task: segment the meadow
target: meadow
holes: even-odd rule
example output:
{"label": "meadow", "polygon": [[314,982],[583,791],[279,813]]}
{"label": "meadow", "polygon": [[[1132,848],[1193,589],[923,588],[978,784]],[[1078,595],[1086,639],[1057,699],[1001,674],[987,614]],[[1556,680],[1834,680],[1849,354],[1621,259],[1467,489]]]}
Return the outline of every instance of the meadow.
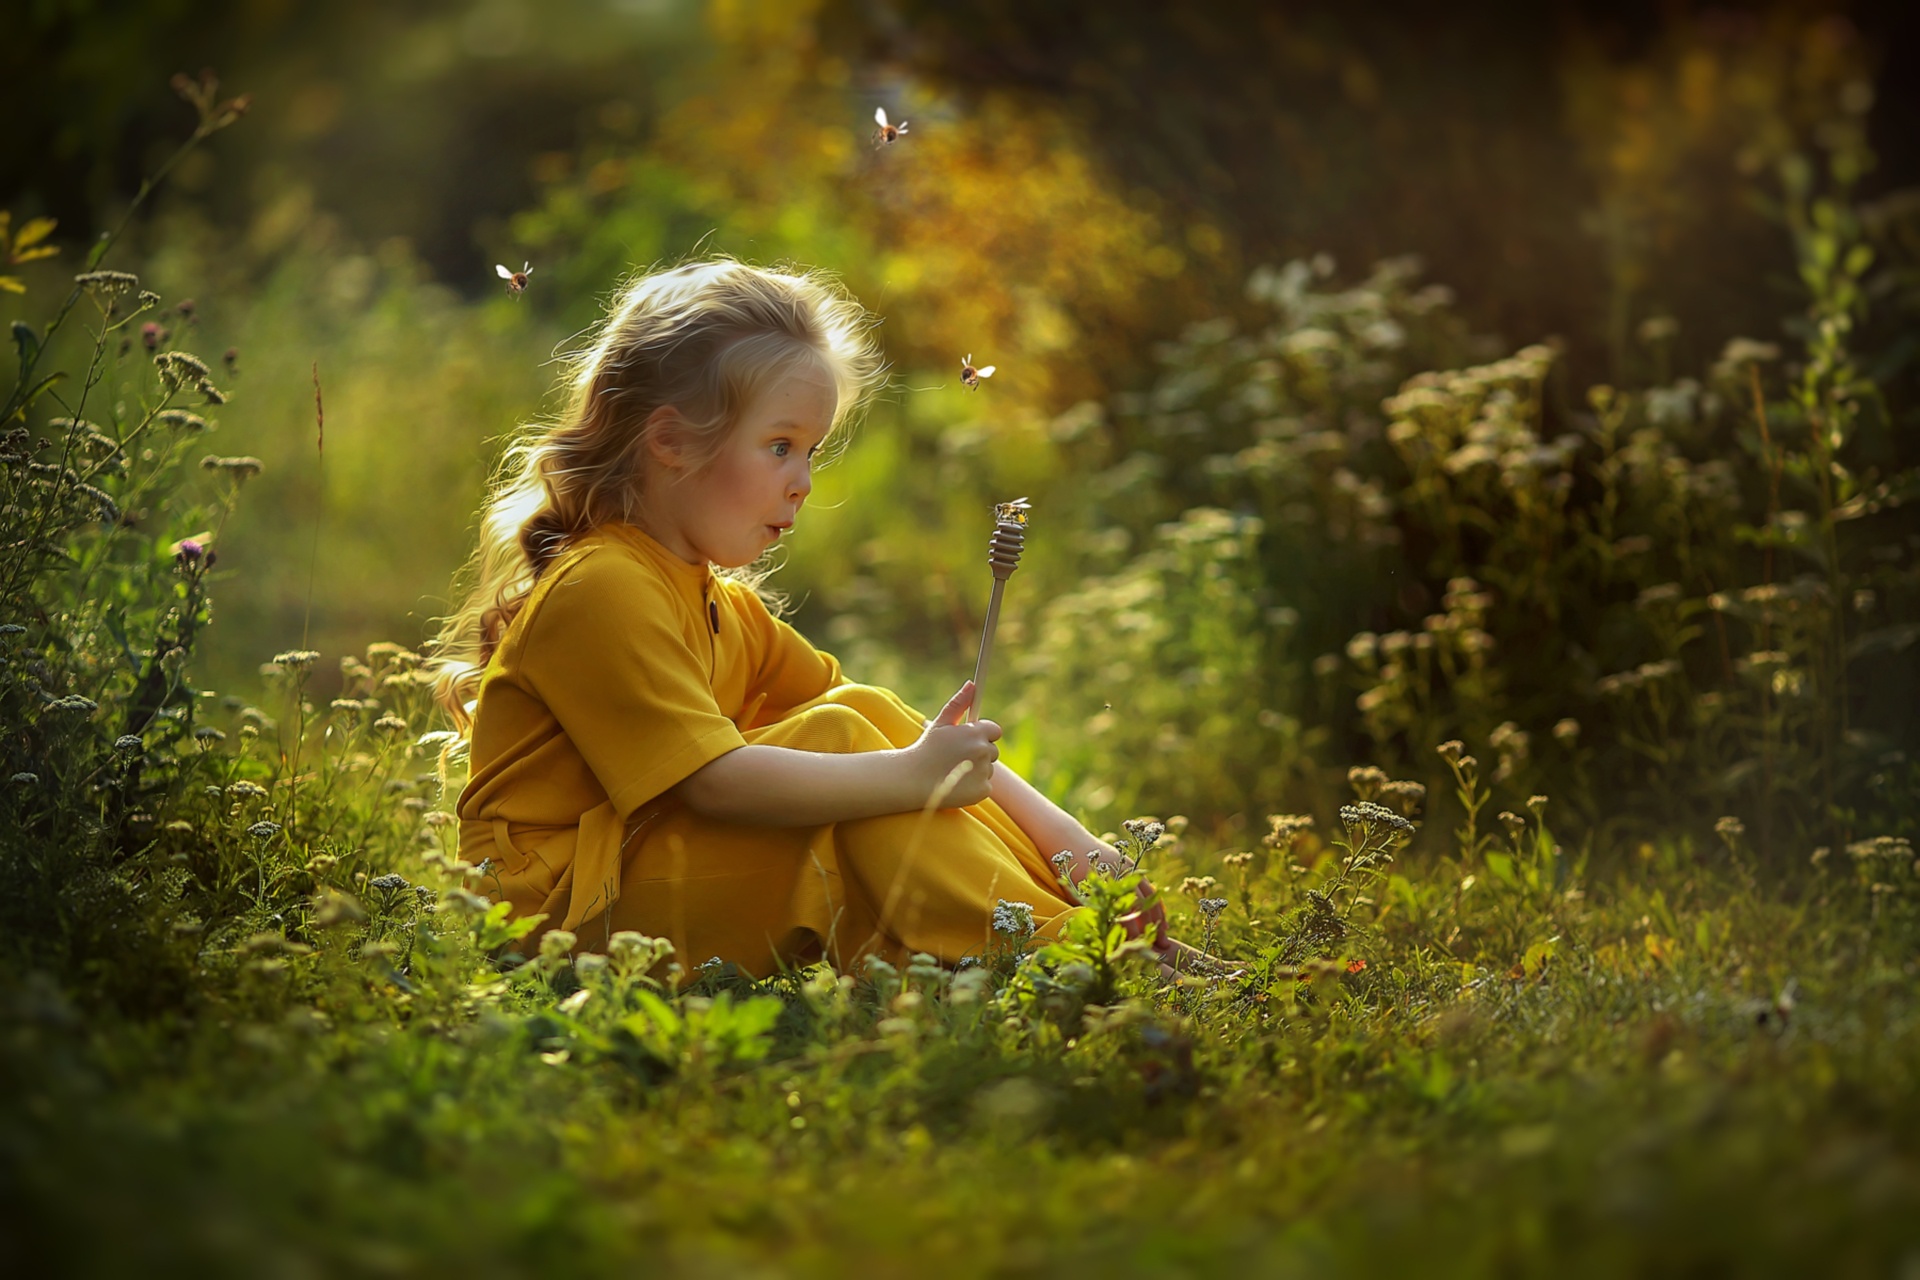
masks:
{"label": "meadow", "polygon": [[[916,131],[883,150],[845,124],[872,81],[802,40],[815,8],[716,6],[709,68],[645,123],[603,109],[581,149],[536,155],[537,197],[493,230],[515,259],[541,254],[525,298],[449,288],[409,242],[361,240],[277,170],[242,238],[166,184],[210,190],[261,109],[207,75],[174,80],[186,126],[96,233],[20,212],[0,220],[0,289],[16,361],[0,421],[0,1224],[8,1255],[73,1275],[917,1275],[1920,1275],[1920,716],[1920,447],[1915,444],[1920,202],[1873,188],[1870,71],[1829,23],[1749,45],[1678,44],[1615,83],[1588,65],[1571,109],[1602,162],[1596,328],[1524,342],[1490,336],[1470,280],[1440,280],[1412,256],[1249,258],[1252,231],[1130,190],[1071,118],[902,88]],[[843,445],[779,577],[801,626],[859,677],[934,703],[971,667],[992,502],[1033,496],[1032,553],[1012,582],[990,690],[1010,761],[1121,844],[1133,869],[1087,882],[1088,918],[1043,948],[1012,903],[974,964],[807,968],[758,982],[640,935],[546,936],[533,955],[455,845],[464,745],[432,704],[428,617],[446,596],[500,435],[551,403],[547,367],[618,273],[696,244],[829,264],[886,315],[895,386]],[[1739,155],[1722,179],[1771,234],[1745,269],[1786,284],[1785,319],[1763,333],[1715,333],[1648,274],[1698,209],[1659,198],[1709,145]],[[1226,963],[1166,983],[1115,922],[1148,877],[1182,936]],[[960,388],[948,355],[1016,351],[978,392]]]}

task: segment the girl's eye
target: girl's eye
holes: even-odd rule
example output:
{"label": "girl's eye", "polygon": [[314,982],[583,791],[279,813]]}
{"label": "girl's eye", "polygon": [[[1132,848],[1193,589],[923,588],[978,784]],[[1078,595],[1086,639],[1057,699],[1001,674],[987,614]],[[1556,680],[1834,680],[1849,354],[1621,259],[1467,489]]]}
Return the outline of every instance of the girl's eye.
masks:
{"label": "girl's eye", "polygon": [[783,458],[787,456],[792,446],[788,442],[782,441],[776,443],[773,447],[776,456]]}

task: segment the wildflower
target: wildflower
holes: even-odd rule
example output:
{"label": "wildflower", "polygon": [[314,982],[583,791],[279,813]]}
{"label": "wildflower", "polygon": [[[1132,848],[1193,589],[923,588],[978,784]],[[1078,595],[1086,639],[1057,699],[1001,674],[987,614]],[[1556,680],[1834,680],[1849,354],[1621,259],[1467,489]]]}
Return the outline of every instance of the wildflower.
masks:
{"label": "wildflower", "polygon": [[250,835],[263,842],[269,841],[283,830],[280,825],[268,820],[261,820],[249,826],[245,831]]}
{"label": "wildflower", "polygon": [[1057,874],[1062,876],[1066,875],[1073,859],[1072,851],[1062,850],[1051,856],[1050,861]]}
{"label": "wildflower", "polygon": [[1738,368],[1749,364],[1770,362],[1779,358],[1780,349],[1777,344],[1740,337],[1736,337],[1729,340],[1723,349],[1719,363],[1730,369]]}
{"label": "wildflower", "polygon": [[81,695],[73,694],[54,699],[47,706],[47,710],[59,712],[76,712],[89,715],[99,708],[96,702]]}
{"label": "wildflower", "polygon": [[1347,643],[1346,651],[1348,658],[1357,663],[1366,663],[1372,661],[1376,652],[1378,639],[1375,633],[1368,631],[1362,631],[1354,635]]}
{"label": "wildflower", "polygon": [[1347,781],[1361,800],[1371,800],[1376,793],[1391,780],[1384,770],[1372,765],[1353,766],[1347,772]]}
{"label": "wildflower", "polygon": [[390,872],[375,878],[369,882],[370,887],[386,892],[396,892],[410,887],[410,882],[399,874]]}
{"label": "wildflower", "polygon": [[169,386],[177,388],[188,383],[203,382],[211,372],[202,360],[190,353],[182,351],[164,351],[155,356],[154,363],[162,378]]}
{"label": "wildflower", "polygon": [[1403,780],[1396,780],[1387,782],[1380,790],[1379,795],[1383,798],[1391,801],[1398,806],[1403,815],[1410,817],[1424,800],[1426,789],[1422,783]]}
{"label": "wildflower", "polygon": [[373,725],[375,729],[384,733],[396,734],[408,732],[409,727],[407,720],[397,715],[389,713],[377,719]]}
{"label": "wildflower", "polygon": [[10,637],[24,634],[26,630],[25,626],[15,623],[0,624],[0,637]]}
{"label": "wildflower", "polygon": [[307,650],[293,650],[277,654],[272,660],[273,664],[284,669],[290,668],[300,670],[311,667],[320,655],[317,651]]}
{"label": "wildflower", "polygon": [[75,283],[83,288],[108,297],[113,297],[136,290],[139,286],[139,278],[131,273],[112,270],[96,270],[75,275]]}
{"label": "wildflower", "polygon": [[[574,965],[575,971],[582,978],[594,976],[605,970],[609,964],[609,959],[606,955],[595,953],[586,953],[575,958]],[[590,994],[584,990],[576,993],[570,1000]]]}
{"label": "wildflower", "polygon": [[22,771],[12,775],[10,779],[11,784],[19,786],[33,786],[38,784],[39,780],[37,773]]}
{"label": "wildflower", "polygon": [[1824,866],[1830,855],[1830,848],[1826,846],[1820,846],[1813,850],[1809,859],[1811,865],[1818,869],[1824,869]]}
{"label": "wildflower", "polygon": [[367,709],[367,705],[365,701],[353,698],[337,698],[330,701],[329,708],[334,711],[349,715],[357,714]]}
{"label": "wildflower", "polygon": [[[473,916],[483,916],[493,905],[490,900],[463,888],[449,888],[439,898],[440,905]],[[431,891],[422,886],[418,886],[415,893],[422,893],[431,901]],[[572,947],[573,934],[564,934],[568,942],[562,953]],[[543,937],[542,944],[542,955],[546,955],[547,943]],[[565,932],[560,930],[555,930],[548,937]]]}
{"label": "wildflower", "polygon": [[116,738],[113,745],[116,750],[126,752],[140,750],[144,744],[141,736],[128,734]]}
{"label": "wildflower", "polygon": [[1202,915],[1208,923],[1209,929],[1213,926],[1229,904],[1228,899],[1220,897],[1207,897],[1200,900],[1197,905]]}
{"label": "wildflower", "polygon": [[1302,834],[1315,825],[1312,816],[1301,815],[1275,814],[1268,816],[1271,833],[1261,841],[1265,847],[1274,848],[1288,847]]}
{"label": "wildflower", "polygon": [[1355,804],[1341,807],[1338,814],[1342,823],[1347,828],[1381,826],[1397,832],[1411,832],[1415,829],[1409,820],[1379,804],[1369,801],[1362,801]]}
{"label": "wildflower", "polygon": [[1510,839],[1517,842],[1524,833],[1527,825],[1526,819],[1510,811],[1501,811],[1497,817],[1506,829]]}
{"label": "wildflower", "polygon": [[1464,743],[1457,739],[1441,743],[1436,752],[1444,759],[1453,764],[1460,763],[1464,750]]}
{"label": "wildflower", "polygon": [[1367,967],[1367,962],[1363,959],[1352,959],[1347,965],[1345,970],[1349,973],[1358,973],[1364,971]]}
{"label": "wildflower", "polygon": [[193,434],[201,433],[209,429],[205,419],[198,415],[185,410],[175,409],[167,409],[156,415],[156,421],[169,428]]}
{"label": "wildflower", "polygon": [[1143,850],[1152,848],[1166,832],[1166,825],[1154,818],[1136,818],[1124,821],[1122,825],[1127,834],[1134,839]]}
{"label": "wildflower", "polygon": [[1238,851],[1224,856],[1223,861],[1224,865],[1233,869],[1242,869],[1250,865],[1255,855],[1250,851]]}
{"label": "wildflower", "polygon": [[207,553],[204,544],[197,539],[187,538],[174,543],[169,549],[177,565],[184,568],[198,564]]}
{"label": "wildflower", "polygon": [[1578,721],[1572,718],[1563,718],[1555,723],[1551,731],[1552,737],[1558,742],[1570,747],[1576,743],[1582,728]]}
{"label": "wildflower", "polygon": [[237,363],[239,356],[237,347],[229,347],[222,356],[224,366],[230,375],[237,375]]}
{"label": "wildflower", "polygon": [[314,911],[313,922],[316,927],[327,928],[348,924],[364,923],[368,918],[365,909],[352,895],[335,890],[325,890],[313,897],[312,904]]}
{"label": "wildflower", "polygon": [[150,352],[155,351],[171,336],[170,331],[156,322],[147,322],[141,326],[141,339],[144,346]]}
{"label": "wildflower", "polygon": [[460,821],[455,814],[444,811],[432,811],[425,814],[422,820],[426,826],[438,828],[452,825]]}
{"label": "wildflower", "polygon": [[1636,335],[1641,342],[1650,345],[1670,340],[1677,335],[1679,327],[1677,320],[1669,316],[1652,316],[1642,321],[1637,328]]}
{"label": "wildflower", "polygon": [[1213,876],[1188,876],[1182,882],[1179,889],[1180,893],[1188,896],[1203,897],[1218,884]]}
{"label": "wildflower", "polygon": [[1036,927],[1031,904],[998,899],[992,917],[992,928],[994,932],[1010,938],[1023,940],[1032,935]]}
{"label": "wildflower", "polygon": [[577,944],[577,936],[571,931],[556,928],[548,931],[540,940],[539,953],[541,958],[556,961],[566,958]]}
{"label": "wildflower", "polygon": [[261,473],[264,465],[258,458],[247,456],[224,457],[209,455],[203,458],[200,465],[205,470],[222,472],[238,482],[242,482]]}

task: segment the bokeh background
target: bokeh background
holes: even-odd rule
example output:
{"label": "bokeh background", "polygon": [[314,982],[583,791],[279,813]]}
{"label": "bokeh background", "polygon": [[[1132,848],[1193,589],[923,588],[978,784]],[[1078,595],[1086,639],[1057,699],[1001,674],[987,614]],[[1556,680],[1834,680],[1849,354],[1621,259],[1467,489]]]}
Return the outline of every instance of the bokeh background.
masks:
{"label": "bokeh background", "polygon": [[[232,347],[237,374],[210,446],[266,463],[219,536],[218,616],[199,661],[205,685],[246,693],[262,659],[305,638],[331,658],[382,639],[419,643],[448,603],[490,467],[509,432],[553,409],[557,364],[625,273],[712,250],[833,270],[880,316],[894,381],[820,485],[779,577],[801,626],[860,676],[935,701],[969,671],[985,589],[987,503],[1026,492],[1038,499],[1033,554],[1013,588],[996,684],[1013,757],[1085,811],[1202,807],[1227,824],[1359,757],[1431,760],[1431,738],[1518,728],[1514,769],[1540,768],[1569,793],[1581,760],[1544,761],[1548,726],[1631,720],[1594,682],[1673,655],[1645,636],[1593,657],[1645,592],[1674,579],[1694,598],[1726,585],[1654,567],[1618,583],[1620,614],[1558,617],[1549,595],[1504,590],[1506,679],[1388,723],[1351,638],[1473,613],[1472,586],[1446,594],[1464,559],[1416,563],[1398,480],[1311,462],[1315,451],[1382,448],[1379,403],[1410,376],[1551,344],[1542,437],[1601,429],[1586,407],[1593,384],[1705,397],[1682,467],[1745,451],[1751,428],[1715,427],[1708,372],[1735,337],[1790,345],[1809,304],[1795,261],[1795,172],[1844,185],[1886,264],[1856,346],[1888,409],[1861,429],[1866,461],[1889,473],[1913,461],[1913,240],[1916,20],[1900,3],[1411,5],[938,2],[911,0],[488,0],[31,2],[14,8],[0,56],[0,208],[58,218],[64,255],[20,270],[43,299],[192,123],[166,77],[205,65],[255,100],[247,119],[189,157],[132,232],[128,258],[177,311],[167,341],[211,357]],[[1255,340],[1279,308],[1289,332],[1337,333],[1351,378],[1323,396],[1296,387],[1285,462],[1324,481],[1291,498],[1246,480],[1250,434],[1210,391],[1246,379],[1247,351],[1213,360],[1212,345]],[[1868,733],[1840,790],[1908,766],[1898,731],[1842,708],[1795,724],[1768,722],[1700,768],[1719,812],[1779,781],[1754,774],[1761,737]],[[1878,706],[1912,694],[1911,636],[1885,640]],[[1802,813],[1799,830],[1828,821],[1838,769],[1830,752]],[[1610,777],[1658,781],[1671,763],[1627,745]],[[875,105],[912,126],[898,146],[870,145]],[[954,376],[966,353],[1000,372],[973,395]],[[533,264],[531,288],[507,297],[493,266]],[[315,446],[314,367],[327,401],[324,464]],[[1774,582],[1751,538],[1738,583]],[[1742,479],[1751,521],[1779,514]],[[1288,288],[1334,300],[1287,312]],[[1904,536],[1885,571],[1912,574]],[[1619,807],[1588,785],[1590,816]],[[1542,619],[1567,645],[1535,648]]]}

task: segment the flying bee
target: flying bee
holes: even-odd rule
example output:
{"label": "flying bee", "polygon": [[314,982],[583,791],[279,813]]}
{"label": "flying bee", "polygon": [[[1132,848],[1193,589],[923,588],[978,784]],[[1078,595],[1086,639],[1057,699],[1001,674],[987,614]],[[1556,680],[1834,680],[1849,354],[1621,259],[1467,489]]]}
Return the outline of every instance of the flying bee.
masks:
{"label": "flying bee", "polygon": [[977,389],[982,379],[992,377],[997,366],[990,365],[978,368],[973,365],[970,353],[963,361],[960,379],[967,390]]}
{"label": "flying bee", "polygon": [[507,282],[507,293],[516,297],[526,289],[532,270],[531,266],[523,263],[523,268],[516,273],[501,263],[496,265],[496,271],[499,277]]}
{"label": "flying bee", "polygon": [[891,144],[908,132],[908,122],[902,121],[897,126],[890,123],[884,107],[877,107],[874,116],[877,127],[875,134],[875,147]]}

